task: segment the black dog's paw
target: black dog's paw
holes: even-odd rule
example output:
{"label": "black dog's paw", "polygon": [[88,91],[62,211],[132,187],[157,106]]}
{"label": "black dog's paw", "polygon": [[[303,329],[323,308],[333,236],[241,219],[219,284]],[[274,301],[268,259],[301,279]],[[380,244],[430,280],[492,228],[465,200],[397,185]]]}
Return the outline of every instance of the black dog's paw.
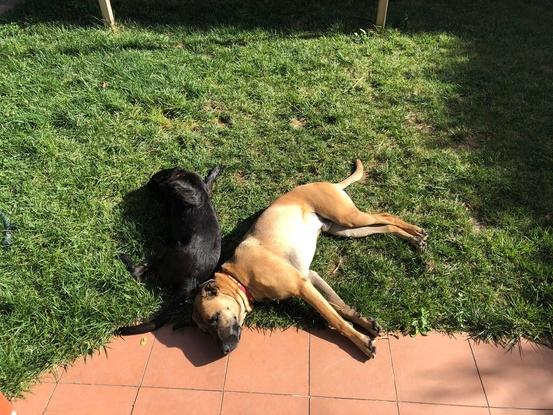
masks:
{"label": "black dog's paw", "polygon": [[204,181],[206,185],[207,189],[208,195],[211,196],[213,189],[215,180],[220,173],[222,169],[222,167],[220,166],[216,166],[210,170]]}
{"label": "black dog's paw", "polygon": [[118,255],[118,257],[123,263],[126,267],[128,271],[132,273],[132,270],[134,267],[130,258],[127,254],[122,253]]}

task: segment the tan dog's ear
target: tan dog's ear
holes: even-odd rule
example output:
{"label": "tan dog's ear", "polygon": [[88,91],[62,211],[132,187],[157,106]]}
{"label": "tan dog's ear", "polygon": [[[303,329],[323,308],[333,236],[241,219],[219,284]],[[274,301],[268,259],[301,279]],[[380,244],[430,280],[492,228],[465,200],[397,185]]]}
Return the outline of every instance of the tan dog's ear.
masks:
{"label": "tan dog's ear", "polygon": [[209,298],[213,297],[217,295],[219,290],[216,284],[215,280],[209,280],[203,284],[201,288],[201,294],[203,298]]}

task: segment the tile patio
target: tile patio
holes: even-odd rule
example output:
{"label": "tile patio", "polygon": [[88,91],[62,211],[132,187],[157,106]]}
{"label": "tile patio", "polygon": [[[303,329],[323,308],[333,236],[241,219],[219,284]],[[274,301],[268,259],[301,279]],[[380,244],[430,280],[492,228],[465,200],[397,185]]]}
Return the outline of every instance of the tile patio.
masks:
{"label": "tile patio", "polygon": [[553,351],[525,342],[510,352],[487,344],[477,344],[460,335],[452,337],[434,332],[425,337],[403,337],[378,340],[376,359],[368,361],[349,342],[331,330],[300,331],[293,329],[269,332],[246,329],[238,349],[228,356],[221,356],[210,338],[193,327],[174,332],[168,326],[155,333],[114,339],[105,352],[77,361],[71,366],[54,374],[48,374],[23,398],[13,403],[18,415],[70,415],[99,414],[128,415],[161,414],[168,415],[188,413],[211,415],[253,414],[318,415],[443,415],[553,415]]}

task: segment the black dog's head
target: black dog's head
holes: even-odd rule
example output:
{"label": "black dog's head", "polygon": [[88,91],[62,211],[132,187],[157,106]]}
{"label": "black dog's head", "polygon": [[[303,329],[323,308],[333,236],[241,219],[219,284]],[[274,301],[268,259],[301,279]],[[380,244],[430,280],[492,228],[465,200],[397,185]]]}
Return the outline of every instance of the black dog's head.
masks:
{"label": "black dog's head", "polygon": [[208,191],[202,178],[195,173],[183,169],[179,167],[161,170],[153,175],[148,183],[148,188],[154,198],[160,202],[166,202],[170,200],[178,200],[190,207],[197,207],[203,205],[208,197]]}

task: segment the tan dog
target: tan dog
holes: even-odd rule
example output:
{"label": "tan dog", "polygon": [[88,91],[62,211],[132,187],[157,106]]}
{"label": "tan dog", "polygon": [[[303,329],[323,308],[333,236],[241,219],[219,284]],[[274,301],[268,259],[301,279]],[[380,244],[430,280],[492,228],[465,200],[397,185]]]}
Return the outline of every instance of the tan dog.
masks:
{"label": "tan dog", "polygon": [[[236,249],[233,257],[222,265],[221,272],[215,273],[215,278],[205,283],[195,298],[193,319],[202,330],[210,332],[216,339],[225,354],[237,347],[240,336],[240,328],[248,312],[252,310],[252,301],[282,300],[295,296],[301,297],[317,310],[331,326],[349,339],[371,359],[375,354],[374,340],[381,330],[373,319],[362,316],[339,297],[334,291],[310,266],[315,252],[317,238],[321,230],[333,235],[349,237],[361,237],[376,233],[392,233],[406,239],[418,248],[425,248],[426,231],[389,214],[370,214],[359,211],[343,189],[363,177],[363,166],[357,159],[355,172],[351,176],[339,183],[318,182],[299,186],[277,199],[259,218]],[[369,336],[358,331],[348,321],[365,329]]]}

